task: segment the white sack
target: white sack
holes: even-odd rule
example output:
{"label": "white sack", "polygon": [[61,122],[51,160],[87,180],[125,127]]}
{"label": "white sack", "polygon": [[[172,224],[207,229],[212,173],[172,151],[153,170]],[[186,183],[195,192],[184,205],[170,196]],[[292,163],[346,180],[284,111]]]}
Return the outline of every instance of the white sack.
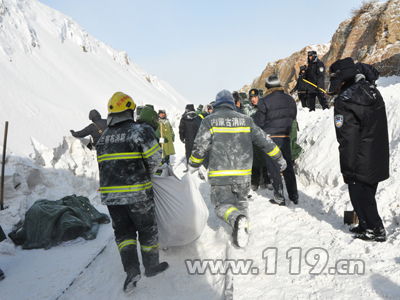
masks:
{"label": "white sack", "polygon": [[155,197],[156,211],[156,217],[158,225],[159,235],[159,241],[162,247],[187,245],[197,239],[201,234],[206,224],[208,217],[208,209],[193,180],[188,173],[180,180],[175,176],[169,167],[161,176],[154,176],[152,179]]}

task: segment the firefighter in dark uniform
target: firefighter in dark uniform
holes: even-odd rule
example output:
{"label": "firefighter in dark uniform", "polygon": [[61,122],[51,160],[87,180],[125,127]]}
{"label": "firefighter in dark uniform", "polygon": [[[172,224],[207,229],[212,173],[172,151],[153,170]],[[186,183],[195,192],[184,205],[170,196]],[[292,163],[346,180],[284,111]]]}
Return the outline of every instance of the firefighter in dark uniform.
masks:
{"label": "firefighter in dark uniform", "polygon": [[352,228],[351,232],[355,233],[355,238],[382,242],[386,240],[386,233],[381,219],[378,212],[375,196],[379,182],[386,180],[389,176],[389,149],[387,119],[384,101],[380,93],[376,88],[360,71],[350,57],[336,61],[330,68],[331,82],[329,90],[329,94],[336,95],[334,107],[334,116],[337,139],[339,144],[340,162],[341,171],[345,182],[348,186],[351,202],[359,220],[359,226]]}
{"label": "firefighter in dark uniform", "polygon": [[107,121],[108,127],[104,132],[96,146],[100,175],[100,190],[102,203],[107,205],[113,224],[116,241],[124,269],[127,275],[124,285],[124,291],[129,292],[136,286],[136,282],[140,279],[140,269],[137,248],[139,243],[146,277],[154,276],[168,268],[168,262],[159,263],[158,232],[155,216],[155,206],[152,187],[151,176],[160,164],[162,157],[162,151],[158,143],[153,129],[148,124],[139,124],[134,121],[134,110],[136,106],[131,97],[120,92],[116,92],[108,102],[108,117]]}
{"label": "firefighter in dark uniform", "polygon": [[307,101],[308,105],[310,111],[315,111],[315,103],[317,97],[323,109],[327,109],[328,107],[324,92],[325,78],[325,67],[323,61],[319,60],[316,51],[308,51],[308,64],[306,69],[304,78],[309,82],[308,85]]}
{"label": "firefighter in dark uniform", "polygon": [[195,140],[193,150],[189,162],[190,166],[189,172],[194,173],[202,163],[206,155],[209,154],[209,182],[211,186],[211,200],[215,207],[216,214],[233,228],[233,242],[240,247],[244,247],[248,241],[248,225],[247,196],[250,190],[250,179],[253,156],[252,143],[256,144],[264,151],[264,155],[276,160],[282,171],[287,167],[279,148],[275,144],[254,122],[251,118],[236,111],[232,94],[225,89],[217,94],[216,101],[214,107],[214,112],[203,120]]}

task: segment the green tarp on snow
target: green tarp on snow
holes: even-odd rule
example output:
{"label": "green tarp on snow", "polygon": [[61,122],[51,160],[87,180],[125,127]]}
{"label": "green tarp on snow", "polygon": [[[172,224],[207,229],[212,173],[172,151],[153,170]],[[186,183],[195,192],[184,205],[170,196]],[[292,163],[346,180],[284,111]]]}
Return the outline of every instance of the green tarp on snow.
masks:
{"label": "green tarp on snow", "polygon": [[110,220],[108,216],[97,211],[90,203],[86,197],[71,195],[56,201],[42,200],[36,201],[26,213],[24,222],[18,225],[9,235],[16,245],[21,245],[25,249],[43,248],[47,249],[62,242],[74,239],[78,237],[82,237],[86,239],[95,239],[100,224],[109,223]]}

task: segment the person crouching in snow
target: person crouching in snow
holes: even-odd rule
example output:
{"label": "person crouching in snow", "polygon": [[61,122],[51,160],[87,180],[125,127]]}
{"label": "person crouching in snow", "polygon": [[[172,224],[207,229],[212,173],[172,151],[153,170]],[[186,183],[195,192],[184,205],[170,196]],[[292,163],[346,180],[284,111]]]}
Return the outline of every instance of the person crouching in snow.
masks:
{"label": "person crouching in snow", "polygon": [[158,230],[155,217],[155,204],[153,194],[151,176],[160,164],[162,152],[155,136],[154,130],[148,125],[135,123],[134,116],[135,103],[130,96],[117,91],[108,102],[108,109],[107,128],[96,145],[100,175],[100,186],[101,200],[103,204],[107,205],[112,220],[116,241],[120,254],[124,270],[127,274],[123,287],[125,293],[133,290],[141,276],[137,248],[138,241],[137,234],[138,232],[143,264],[145,269],[145,275],[149,277],[154,276],[168,268],[168,262],[159,263],[159,257]]}
{"label": "person crouching in snow", "polygon": [[211,186],[211,200],[215,207],[216,214],[233,228],[233,243],[239,247],[246,247],[248,240],[248,209],[247,196],[250,190],[250,180],[253,156],[253,143],[263,150],[265,154],[278,162],[282,172],[286,167],[286,162],[283,157],[280,150],[276,145],[254,122],[252,118],[236,111],[232,94],[228,90],[223,90],[217,94],[213,113],[203,120],[195,140],[193,150],[189,160],[189,171],[192,175],[203,162],[207,153],[209,157],[209,171],[208,175]]}
{"label": "person crouching in snow", "polygon": [[170,162],[170,156],[175,154],[174,143],[175,137],[173,129],[167,117],[165,110],[159,110],[158,115],[159,119],[158,120],[158,127],[156,131],[156,135],[162,148],[163,152],[163,163],[167,163],[169,166]]}
{"label": "person crouching in snow", "polygon": [[359,226],[349,230],[354,233],[356,238],[381,242],[386,241],[386,233],[381,219],[378,212],[375,196],[379,182],[389,178],[389,153],[388,130],[385,103],[380,93],[373,84],[367,81],[365,76],[359,72],[351,57],[334,62],[330,68],[330,82],[329,93],[336,96],[334,106],[334,117],[337,140],[339,144],[340,162],[341,171],[345,182],[348,186],[351,202],[359,219]]}

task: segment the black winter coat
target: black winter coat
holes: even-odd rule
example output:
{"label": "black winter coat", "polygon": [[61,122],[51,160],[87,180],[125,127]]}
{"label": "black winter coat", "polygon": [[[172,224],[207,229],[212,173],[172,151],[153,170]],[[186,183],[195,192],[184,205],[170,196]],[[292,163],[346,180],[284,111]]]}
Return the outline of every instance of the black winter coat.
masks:
{"label": "black winter coat", "polygon": [[179,129],[179,135],[182,142],[186,143],[193,144],[194,141],[202,120],[194,111],[190,111],[183,114],[180,122]]}
{"label": "black winter coat", "polygon": [[256,124],[264,130],[267,134],[274,135],[285,135],[289,136],[293,120],[295,120],[297,115],[297,107],[293,98],[289,95],[284,93],[283,88],[275,88],[269,90],[267,95],[259,100],[257,107],[257,111],[253,117]]}
{"label": "black winter coat", "polygon": [[[320,88],[325,89],[325,66],[323,62],[318,59],[314,62],[308,63],[305,74],[305,79],[313,83],[319,87]],[[309,84],[307,84],[308,86],[308,92],[311,93],[320,93],[321,91]]]}
{"label": "black winter coat", "polygon": [[107,122],[105,119],[101,119],[101,117],[100,113],[96,110],[91,110],[89,114],[89,119],[94,123],[92,123],[80,131],[72,132],[73,137],[82,138],[91,135],[93,139],[93,144],[96,145],[99,139],[107,127]]}
{"label": "black winter coat", "polygon": [[389,154],[388,131],[385,104],[381,95],[377,89],[365,80],[362,80],[351,85],[346,89],[342,91],[336,99],[334,109],[336,133],[339,144],[340,160],[341,171],[344,178],[345,183],[360,182],[370,184],[375,184],[388,178],[389,176]]}
{"label": "black winter coat", "polygon": [[308,90],[310,90],[310,85],[302,80],[305,78],[305,75],[299,75],[299,77],[295,86],[291,91],[291,93],[295,92],[296,91],[300,93],[307,93]]}

